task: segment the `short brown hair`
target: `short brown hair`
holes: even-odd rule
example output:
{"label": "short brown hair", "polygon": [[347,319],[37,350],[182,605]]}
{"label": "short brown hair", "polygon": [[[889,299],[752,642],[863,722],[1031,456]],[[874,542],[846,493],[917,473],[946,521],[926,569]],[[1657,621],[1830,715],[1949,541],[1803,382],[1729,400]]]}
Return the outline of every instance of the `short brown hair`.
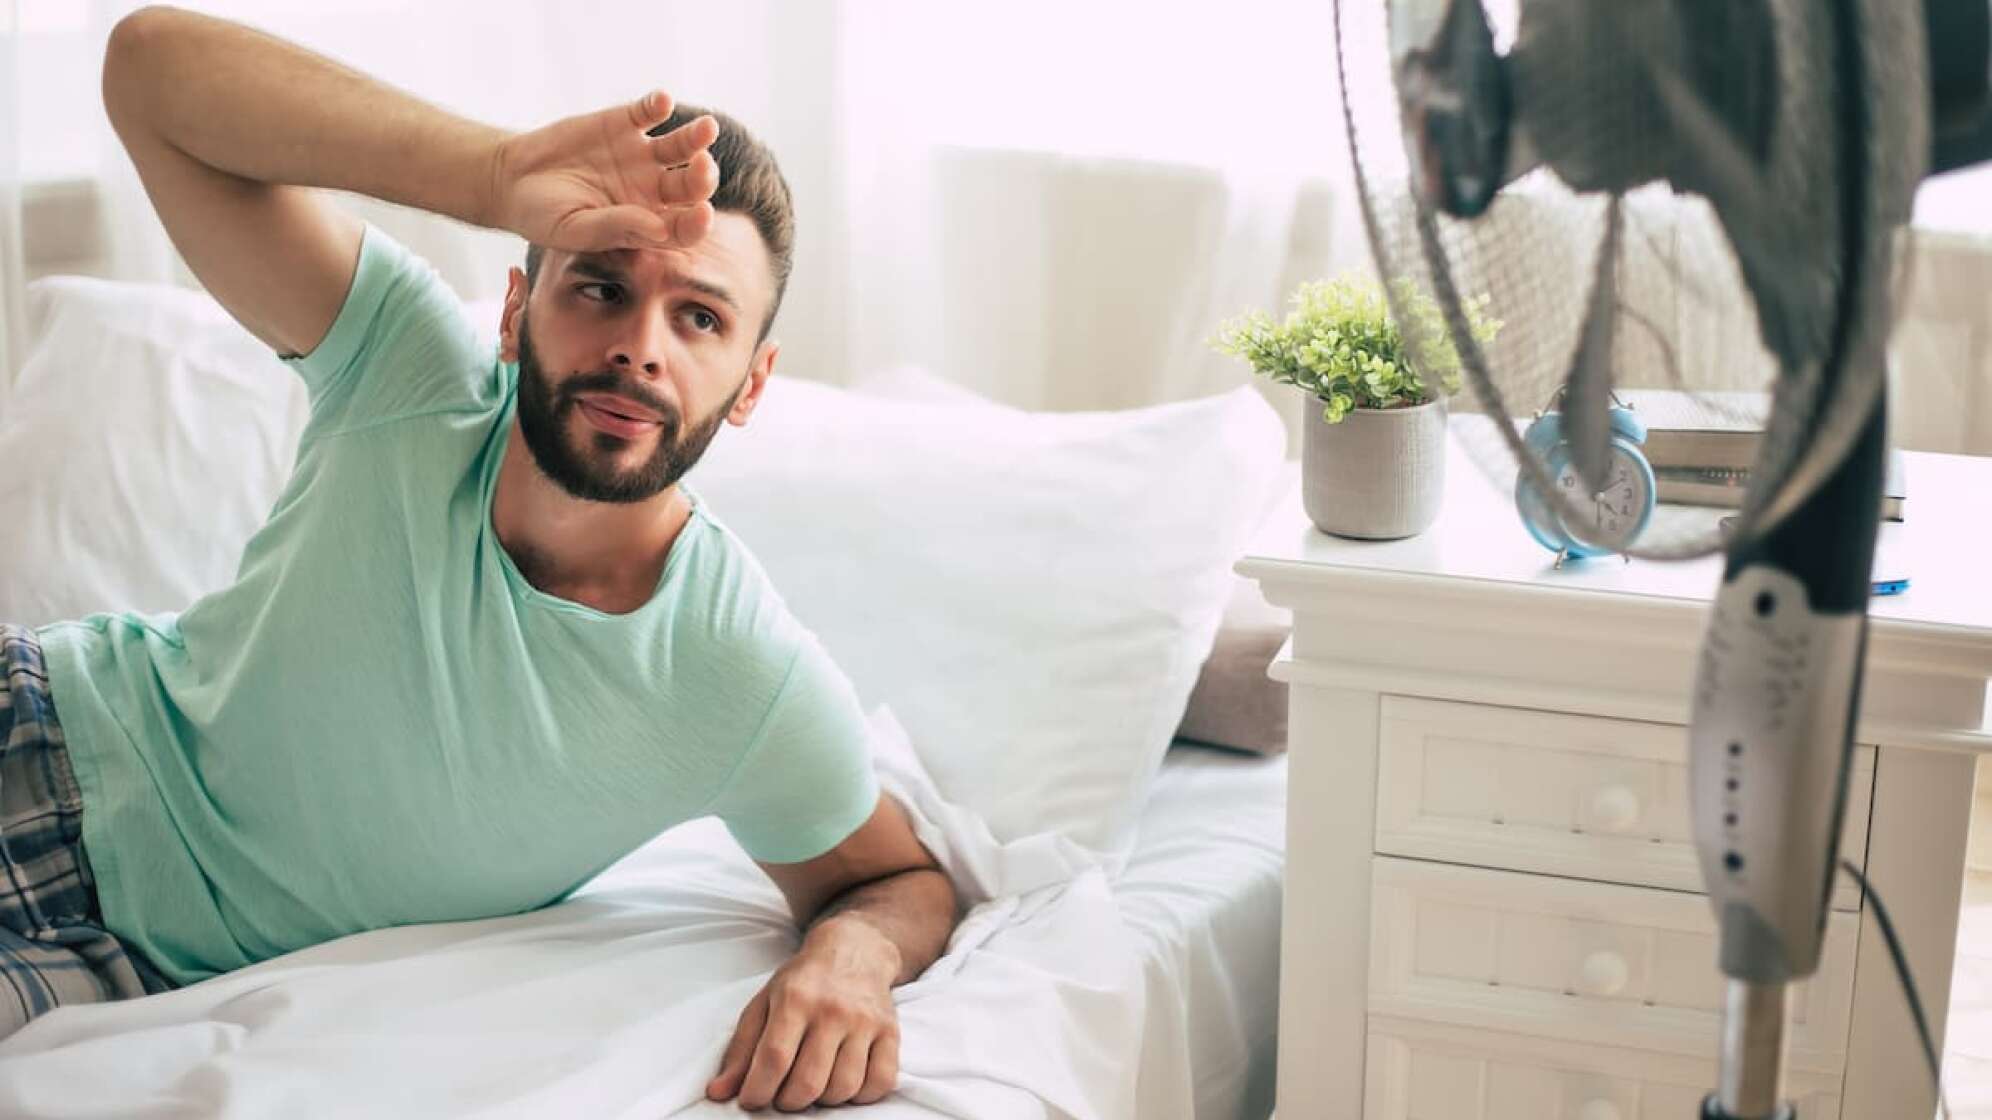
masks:
{"label": "short brown hair", "polygon": [[[737,121],[725,113],[679,103],[666,121],[648,130],[650,136],[662,136],[702,116],[711,115],[719,126],[718,136],[709,149],[719,169],[719,183],[710,201],[716,211],[739,213],[752,220],[769,254],[775,296],[759,334],[765,339],[783,299],[793,260],[794,220],[790,190],[771,151]],[[544,252],[540,245],[529,245],[524,266],[529,290],[535,281]]]}

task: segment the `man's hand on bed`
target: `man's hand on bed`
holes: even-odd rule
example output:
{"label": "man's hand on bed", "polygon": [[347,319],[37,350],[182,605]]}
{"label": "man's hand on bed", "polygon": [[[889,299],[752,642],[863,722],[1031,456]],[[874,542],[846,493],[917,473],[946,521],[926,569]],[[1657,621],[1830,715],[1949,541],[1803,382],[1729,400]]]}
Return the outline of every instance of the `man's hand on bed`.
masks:
{"label": "man's hand on bed", "polygon": [[812,929],[801,950],[775,973],[744,1010],[707,1095],[719,1101],[737,1096],[743,1109],[758,1110],[772,1104],[788,1112],[817,1104],[872,1103],[885,1097],[897,1085],[899,1028],[891,989],[900,954],[882,935],[855,922],[832,922]]}
{"label": "man's hand on bed", "polygon": [[782,890],[805,934],[798,953],[777,971],[743,1011],[707,1094],[716,1101],[737,1098],[743,1108],[798,1110],[816,1104],[871,1103],[889,1094],[897,1083],[899,1032],[891,988],[920,976],[942,952],[959,916],[954,886],[918,839],[899,804],[883,795],[869,820],[831,851],[801,864],[760,864]]}

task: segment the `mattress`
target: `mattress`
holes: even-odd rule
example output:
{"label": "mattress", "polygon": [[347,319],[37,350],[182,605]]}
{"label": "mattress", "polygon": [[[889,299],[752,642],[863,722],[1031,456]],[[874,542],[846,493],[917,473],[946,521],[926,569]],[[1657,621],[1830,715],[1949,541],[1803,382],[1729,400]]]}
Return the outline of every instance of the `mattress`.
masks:
{"label": "mattress", "polygon": [[[562,904],[519,916],[372,931],[314,947],[177,991],[134,1001],[59,1009],[0,1043],[0,1115],[44,1120],[293,1117],[737,1117],[702,1094],[739,1010],[793,949],[796,934],[779,894],[711,820],[667,832]],[[900,1092],[862,1112],[870,1120],[1263,1119],[1271,1102],[1285,764],[1184,746],[1172,750],[1141,820],[1138,845],[1118,874],[1072,863],[1069,850],[1034,839],[999,845],[940,800],[920,776],[881,759],[882,778],[931,829],[921,839],[968,879],[998,887],[967,915],[941,962],[896,993],[903,1035]]]}
{"label": "mattress", "polygon": [[1265,1120],[1273,1108],[1287,769],[1285,756],[1269,759],[1180,743],[1171,750],[1142,816],[1134,854],[1114,884],[1116,906],[1140,942],[1149,996],[1140,1099],[1158,1103],[1173,1094],[1189,1094],[1197,1120]]}

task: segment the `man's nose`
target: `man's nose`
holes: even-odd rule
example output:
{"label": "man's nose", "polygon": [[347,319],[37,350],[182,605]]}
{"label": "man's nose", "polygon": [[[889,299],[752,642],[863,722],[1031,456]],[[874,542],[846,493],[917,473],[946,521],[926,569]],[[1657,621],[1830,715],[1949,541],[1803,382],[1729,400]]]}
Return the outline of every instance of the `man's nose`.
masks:
{"label": "man's nose", "polygon": [[630,370],[640,370],[644,375],[654,376],[662,372],[667,362],[668,331],[661,315],[644,315],[638,317],[611,345],[607,360],[614,367]]}

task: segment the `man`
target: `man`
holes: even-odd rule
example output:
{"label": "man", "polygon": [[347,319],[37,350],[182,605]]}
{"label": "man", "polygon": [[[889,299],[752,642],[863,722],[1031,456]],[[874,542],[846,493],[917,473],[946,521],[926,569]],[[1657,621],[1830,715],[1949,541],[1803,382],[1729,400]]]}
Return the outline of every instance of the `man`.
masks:
{"label": "man", "polygon": [[[678,482],[724,422],[745,425],[765,389],[779,349],[767,336],[790,266],[789,192],[768,152],[730,120],[674,107],[663,94],[516,135],[457,119],[284,42],[236,25],[171,9],[144,9],[114,28],[104,70],[104,103],[170,236],[210,292],[304,378],[312,409],[290,481],[244,555],[236,583],[174,616],[105,615],[30,631],[0,628],[0,863],[0,968],[23,998],[12,1028],[54,1002],[160,991],[362,929],[520,912],[554,902],[666,827],[717,814],[784,892],[804,933],[798,950],[745,1008],[707,1093],[751,1109],[878,1101],[896,1081],[898,1040],[891,992],[937,958],[957,918],[955,891],[874,777],[855,693],[742,548]],[[315,187],[348,189],[522,235],[532,246],[526,270],[512,269],[497,357],[479,350],[455,300],[422,261],[321,198]]]}

